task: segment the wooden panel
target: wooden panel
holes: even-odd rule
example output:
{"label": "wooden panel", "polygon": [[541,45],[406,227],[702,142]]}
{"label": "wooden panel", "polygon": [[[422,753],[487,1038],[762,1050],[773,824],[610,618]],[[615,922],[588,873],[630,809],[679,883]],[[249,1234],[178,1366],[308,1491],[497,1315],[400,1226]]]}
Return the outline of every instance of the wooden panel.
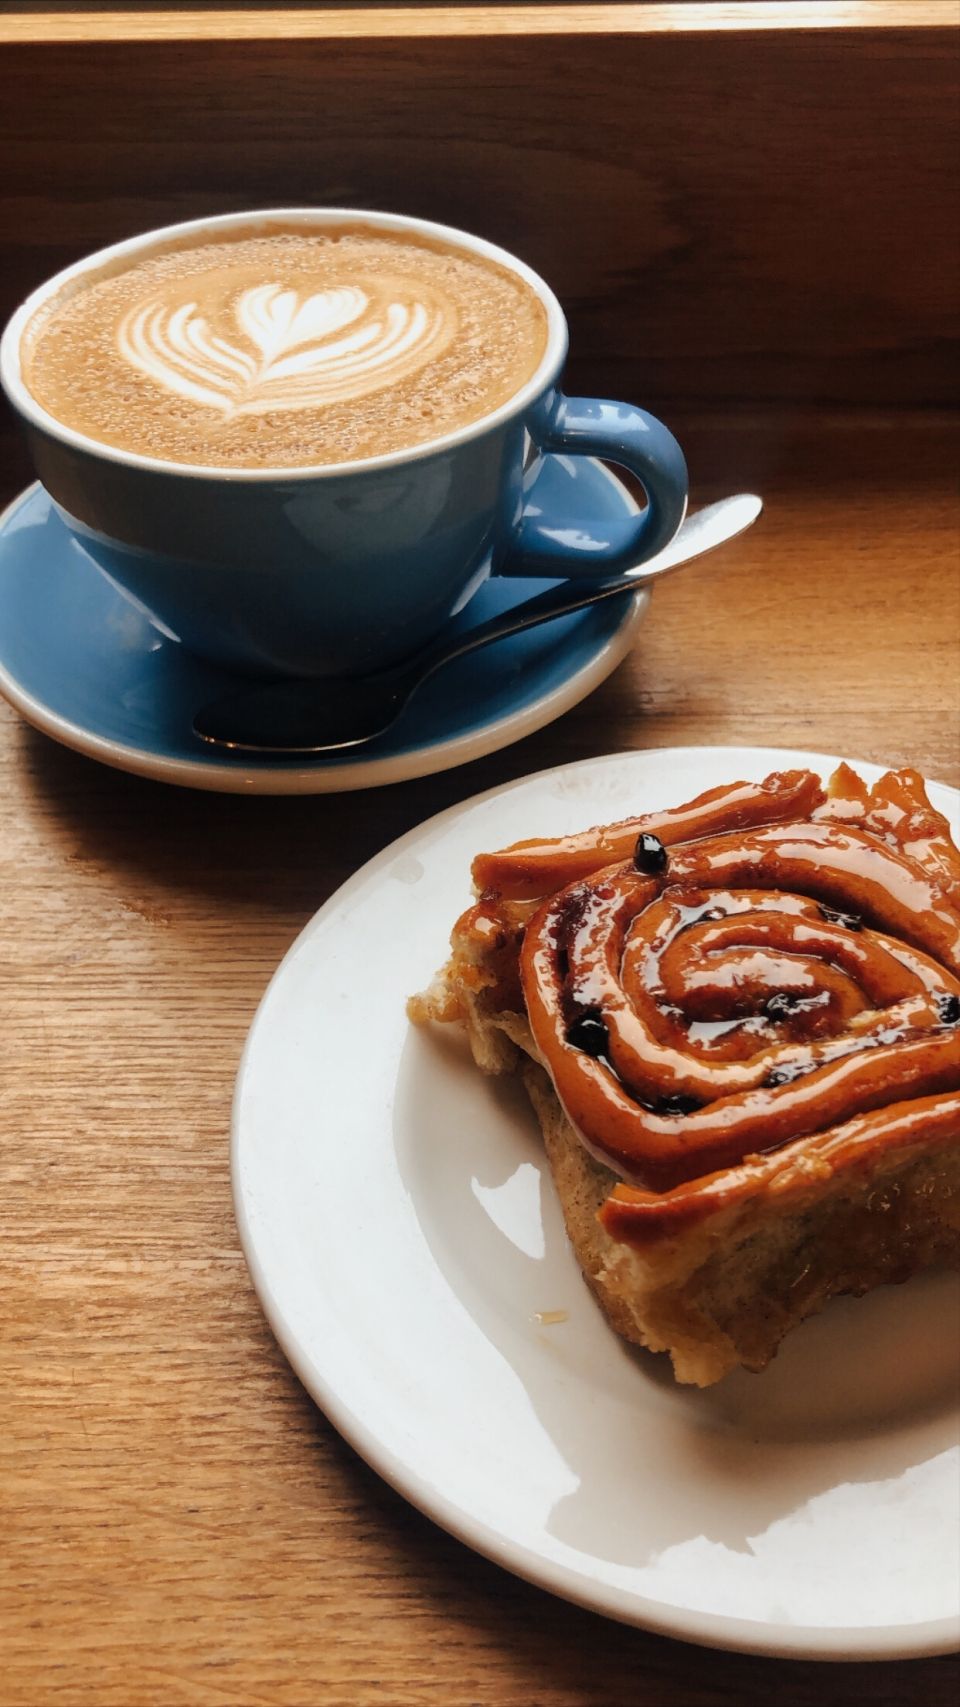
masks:
{"label": "wooden panel", "polygon": [[[2,312],[56,267],[105,242],[181,217],[258,205],[335,202],[424,213],[484,233],[523,255],[551,279],[571,312],[574,386],[670,405],[741,398],[928,403],[950,399],[955,383],[949,361],[956,334],[956,209],[951,177],[956,139],[956,64],[951,31],[922,27],[944,11],[922,4],[839,9],[885,19],[885,27],[759,28],[756,6],[753,25],[707,33],[678,25],[732,7],[576,7],[578,38],[539,32],[548,9],[494,9],[393,11],[416,31],[379,35],[371,13],[274,12],[270,36],[261,11],[245,37],[220,35],[224,13],[210,13],[211,40],[169,38],[135,41],[100,20],[94,40],[7,41],[0,76]],[[57,13],[62,28],[89,26],[89,17]],[[36,32],[40,13],[19,18]]]}

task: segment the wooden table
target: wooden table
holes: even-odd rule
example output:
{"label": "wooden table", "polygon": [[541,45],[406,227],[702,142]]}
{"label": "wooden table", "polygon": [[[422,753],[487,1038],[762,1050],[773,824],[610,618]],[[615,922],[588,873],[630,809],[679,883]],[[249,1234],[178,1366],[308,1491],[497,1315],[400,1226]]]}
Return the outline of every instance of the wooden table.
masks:
{"label": "wooden table", "polygon": [[716,1654],[609,1624],[515,1580],[446,1536],[383,1484],[338,1437],[295,1381],[263,1320],[239,1250],[231,1209],[227,1141],[231,1087],[245,1033],[273,967],[309,916],[361,862],[430,813],[488,787],[558,762],[627,748],[699,743],[776,743],[918,766],[942,781],[960,783],[960,587],[951,448],[939,417],[748,418],[683,421],[697,501],[753,485],[766,496],[766,515],[748,537],[658,588],[634,653],[587,702],[525,742],[458,771],[380,791],[292,800],[233,798],[172,789],[116,773],[55,746],[0,706],[2,975],[3,1303],[0,1451],[4,1543],[0,1575],[0,1699],[6,1707],[375,1707],[627,1707],[699,1707],[703,1704],[953,1703],[960,1673],[952,1659],[845,1668]]}

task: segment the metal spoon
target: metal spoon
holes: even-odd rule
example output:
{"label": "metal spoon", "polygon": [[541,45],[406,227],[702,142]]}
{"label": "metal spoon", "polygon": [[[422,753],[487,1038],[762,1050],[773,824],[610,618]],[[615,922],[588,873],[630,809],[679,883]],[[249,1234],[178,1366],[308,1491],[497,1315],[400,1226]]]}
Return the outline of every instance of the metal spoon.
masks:
{"label": "metal spoon", "polygon": [[374,674],[350,678],[292,678],[243,689],[200,708],[192,722],[195,733],[209,743],[237,751],[318,754],[364,745],[385,732],[396,719],[418,687],[444,664],[490,643],[609,598],[632,591],[728,541],[749,527],[762,510],[762,500],[744,493],[721,500],[686,518],[669,546],[639,567],[613,576],[565,581],[462,634],[442,636],[415,656]]}

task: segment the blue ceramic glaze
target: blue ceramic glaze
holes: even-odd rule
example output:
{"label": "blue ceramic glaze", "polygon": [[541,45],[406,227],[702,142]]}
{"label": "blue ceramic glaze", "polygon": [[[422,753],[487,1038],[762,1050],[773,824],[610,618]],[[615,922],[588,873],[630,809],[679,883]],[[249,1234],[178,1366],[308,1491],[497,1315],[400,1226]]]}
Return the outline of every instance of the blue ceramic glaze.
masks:
{"label": "blue ceramic glaze", "polygon": [[[236,677],[198,657],[163,632],[109,583],[80,541],[67,530],[43,489],[34,486],[8,510],[0,525],[0,689],[32,721],[66,743],[123,768],[198,786],[260,789],[273,792],[365,786],[438,770],[508,743],[563,712],[612,669],[627,647],[636,617],[636,595],[626,595],[519,635],[449,664],[423,686],[391,731],[359,752],[307,760],[224,756],[193,736],[191,723],[197,707],[236,688]],[[590,527],[599,531],[636,513],[627,492],[595,462],[546,456],[536,484],[547,526],[551,514],[576,505]],[[531,595],[547,582],[501,578],[486,581],[454,623],[469,628]]]}
{"label": "blue ceramic glaze", "polygon": [[594,573],[614,574],[647,560],[670,543],[684,516],[688,483],[686,463],[678,443],[659,420],[636,406],[602,399],[570,398],[553,391],[542,403],[532,429],[542,449],[571,456],[594,455],[624,467],[642,480],[648,505],[641,517],[607,516],[603,518],[558,514],[555,504],[544,509],[536,482],[528,494],[517,530],[500,573],[552,574],[562,578]]}
{"label": "blue ceramic glaze", "polygon": [[[686,512],[687,474],[681,450],[663,423],[630,404],[564,397],[557,389],[567,350],[566,320],[552,290],[527,265],[483,240],[424,221],[354,210],[301,208],[229,215],[149,233],[88,258],[44,284],[14,315],[0,344],[0,377],[24,425],[38,475],[75,538],[113,582],[196,653],[234,670],[269,676],[368,672],[411,654],[437,634],[490,575],[601,575],[651,557],[674,536]],[[30,394],[21,371],[21,340],[34,315],[54,293],[74,288],[103,267],[133,264],[156,245],[268,225],[278,217],[315,229],[352,222],[420,236],[487,257],[523,278],[540,300],[545,319],[545,352],[535,372],[492,414],[430,443],[348,464],[290,469],[209,469],[171,463],[100,444],[52,419]],[[638,477],[649,500],[643,516],[556,511],[556,495],[541,491],[538,469],[548,451],[575,458],[599,455]]]}

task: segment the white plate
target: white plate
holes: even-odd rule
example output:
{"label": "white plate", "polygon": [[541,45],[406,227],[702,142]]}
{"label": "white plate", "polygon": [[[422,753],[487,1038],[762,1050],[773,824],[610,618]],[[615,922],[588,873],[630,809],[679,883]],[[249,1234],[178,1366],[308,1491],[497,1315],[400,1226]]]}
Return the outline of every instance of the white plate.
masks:
{"label": "white plate", "polygon": [[[450,925],[468,900],[471,855],[525,835],[558,833],[687,799],[714,783],[810,764],[825,774],[834,761],[805,754],[745,749],[682,749],[601,758],[539,774],[439,815],[375,857],[322,908],[284,960],[256,1017],[241,1067],[234,1112],[233,1166],[239,1228],[255,1284],[276,1335],[305,1386],[360,1455],[424,1512],[483,1554],[543,1587],[614,1618],[701,1643],[785,1656],[857,1658],[934,1654],[956,1646],[960,1632],[960,1449],[957,1444],[957,1277],[938,1275],[835,1304],[795,1333],[762,1377],[738,1373],[706,1392],[676,1386],[664,1359],[631,1350],[611,1332],[585,1288],[567,1242],[532,1116],[517,1085],[481,1078],[452,1031],[409,1027],[403,1005],[444,960]],[[957,794],[934,786],[935,804],[956,815]]]}

